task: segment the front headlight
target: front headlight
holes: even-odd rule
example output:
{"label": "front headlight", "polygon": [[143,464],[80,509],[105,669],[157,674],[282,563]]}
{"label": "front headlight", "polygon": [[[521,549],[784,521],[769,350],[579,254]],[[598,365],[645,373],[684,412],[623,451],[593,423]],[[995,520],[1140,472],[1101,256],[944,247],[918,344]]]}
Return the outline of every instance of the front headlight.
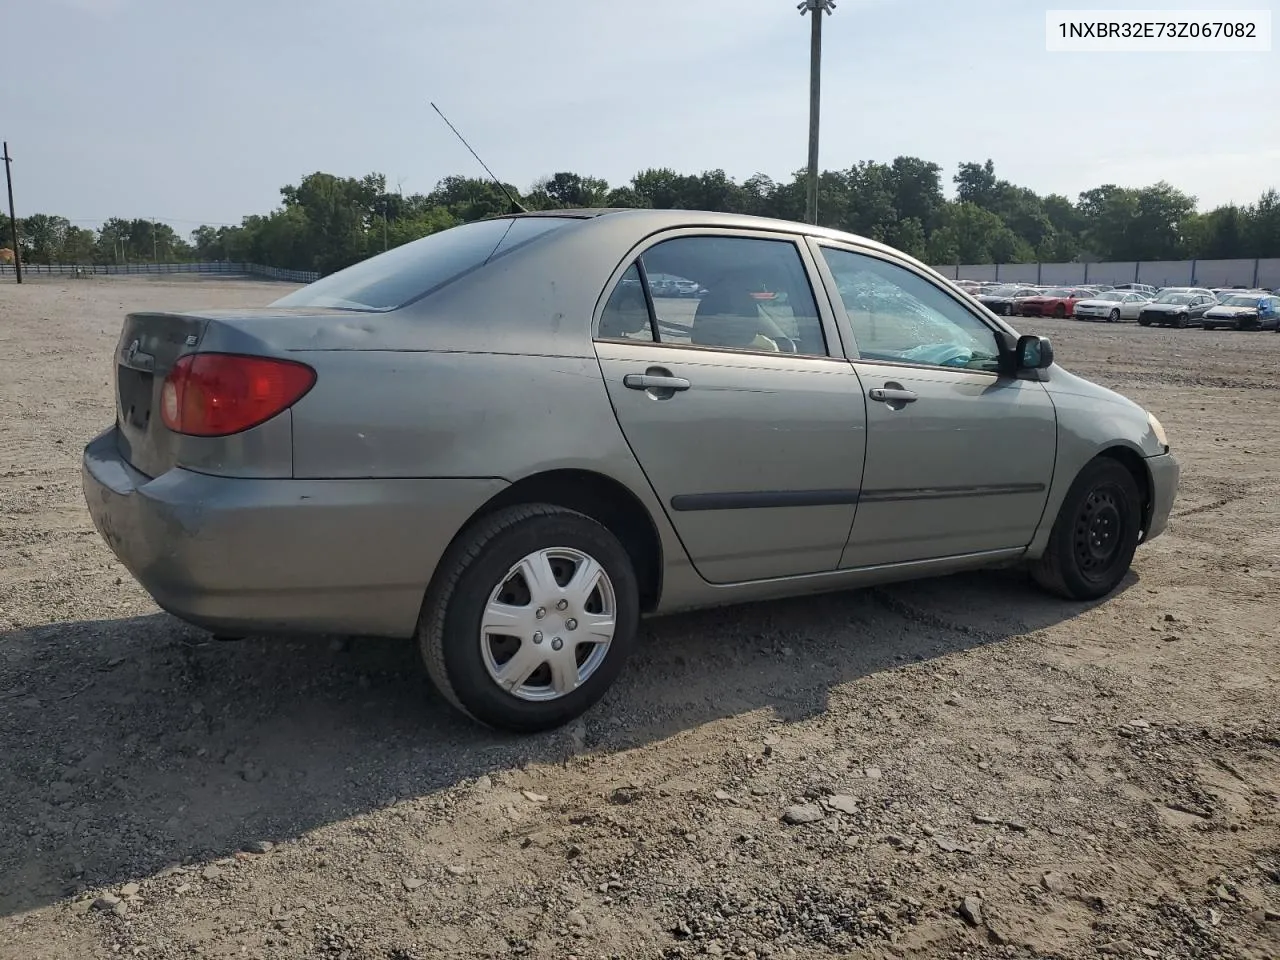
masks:
{"label": "front headlight", "polygon": [[1167,435],[1160,421],[1152,414],[1148,412],[1148,422],[1159,444],[1167,450],[1169,446]]}

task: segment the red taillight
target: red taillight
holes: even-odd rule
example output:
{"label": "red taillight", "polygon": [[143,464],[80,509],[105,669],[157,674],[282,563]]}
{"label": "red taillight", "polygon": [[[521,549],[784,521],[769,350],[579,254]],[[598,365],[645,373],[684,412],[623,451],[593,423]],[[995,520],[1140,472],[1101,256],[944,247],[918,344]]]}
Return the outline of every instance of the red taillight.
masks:
{"label": "red taillight", "polygon": [[176,363],[164,381],[161,397],[161,414],[165,426],[173,432],[195,436],[224,436],[244,431],[277,415],[300,400],[315,384],[316,374],[312,368],[297,362],[270,358],[214,353],[187,354]]}

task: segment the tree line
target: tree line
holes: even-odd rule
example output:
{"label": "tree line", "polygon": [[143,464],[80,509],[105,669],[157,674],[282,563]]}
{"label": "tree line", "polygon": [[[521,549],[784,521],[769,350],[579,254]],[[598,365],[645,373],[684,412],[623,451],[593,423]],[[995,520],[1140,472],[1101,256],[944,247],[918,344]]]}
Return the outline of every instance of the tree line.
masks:
{"label": "tree line", "polygon": [[[60,215],[36,214],[19,220],[24,260],[35,263],[95,263],[198,260],[226,260],[329,273],[384,250],[461,223],[511,211],[507,191],[530,210],[588,207],[674,208],[734,212],[797,220],[804,217],[806,178],[802,171],[781,182],[759,173],[740,183],[719,169],[692,175],[658,167],[640,172],[627,184],[614,187],[602,179],[564,171],[542,179],[521,194],[514,186],[463,176],[445,177],[429,194],[390,192],[383,174],[348,179],[319,171],[281,189],[281,206],[267,214],[245,216],[239,226],[200,226],[184,240],[167,223],[113,218],[96,231],[75,226]],[[819,175],[819,218],[822,225],[870,237],[933,264],[1109,261],[1280,257],[1280,193],[1269,189],[1255,203],[1197,211],[1195,198],[1164,182],[1136,189],[1105,184],[1070,198],[1056,193],[1043,196],[998,177],[992,161],[961,163],[953,178],[955,198],[945,197],[940,165],[905,155],[889,163],[865,162]],[[7,218],[0,217],[1,237],[9,238]]]}

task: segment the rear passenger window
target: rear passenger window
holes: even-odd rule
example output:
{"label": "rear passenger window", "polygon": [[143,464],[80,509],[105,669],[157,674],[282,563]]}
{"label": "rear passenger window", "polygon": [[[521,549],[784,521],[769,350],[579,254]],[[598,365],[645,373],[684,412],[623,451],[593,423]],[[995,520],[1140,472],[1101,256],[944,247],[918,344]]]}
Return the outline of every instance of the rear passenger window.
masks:
{"label": "rear passenger window", "polygon": [[655,342],[651,317],[638,269],[633,264],[624,274],[609,299],[601,315],[598,336],[603,339],[623,339]]}
{"label": "rear passenger window", "polygon": [[723,349],[825,356],[829,355],[809,277],[795,243],[784,240],[705,236],[677,238],[661,242],[645,252],[641,258],[654,306],[658,342]]}

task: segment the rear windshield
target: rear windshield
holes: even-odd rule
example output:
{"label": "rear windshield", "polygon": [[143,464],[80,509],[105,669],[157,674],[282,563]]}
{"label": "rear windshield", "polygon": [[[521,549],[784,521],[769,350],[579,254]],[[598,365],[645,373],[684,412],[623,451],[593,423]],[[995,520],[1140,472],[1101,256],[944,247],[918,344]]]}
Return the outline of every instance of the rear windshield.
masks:
{"label": "rear windshield", "polygon": [[314,282],[276,301],[274,306],[332,308],[368,311],[386,311],[396,309],[437,290],[450,282],[575,220],[562,217],[521,217],[478,221],[441,231],[370,258]]}

